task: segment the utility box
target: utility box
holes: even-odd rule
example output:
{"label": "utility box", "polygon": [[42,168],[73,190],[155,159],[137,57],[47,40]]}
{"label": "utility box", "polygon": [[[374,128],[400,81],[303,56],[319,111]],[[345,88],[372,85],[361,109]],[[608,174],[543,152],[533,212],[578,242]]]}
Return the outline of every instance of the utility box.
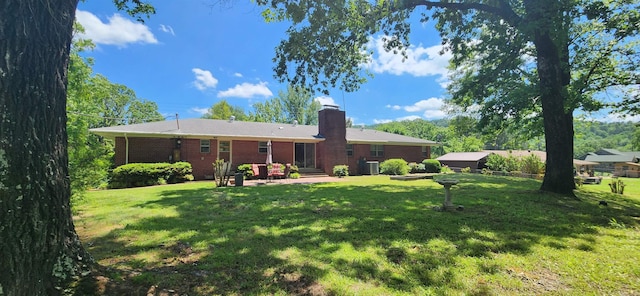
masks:
{"label": "utility box", "polygon": [[378,175],[379,173],[379,162],[377,161],[367,161],[364,167],[364,174],[369,175]]}

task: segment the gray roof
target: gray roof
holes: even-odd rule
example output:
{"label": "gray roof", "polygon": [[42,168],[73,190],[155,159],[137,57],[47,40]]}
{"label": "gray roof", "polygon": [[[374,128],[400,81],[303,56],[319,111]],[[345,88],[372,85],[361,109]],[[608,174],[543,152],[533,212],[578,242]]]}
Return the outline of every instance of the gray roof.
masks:
{"label": "gray roof", "polygon": [[[325,140],[322,135],[318,135],[318,126],[254,122],[205,119],[182,119],[178,121],[174,120],[89,129],[94,133],[111,139],[126,136],[130,137],[199,138],[217,137],[228,138],[238,138],[258,140],[276,140],[310,142],[317,142]],[[347,128],[346,139],[348,143],[369,143],[405,145],[421,145],[430,146],[439,145],[437,142],[372,130],[355,128]]]}
{"label": "gray roof", "polygon": [[456,152],[448,153],[437,158],[437,160],[442,161],[478,161],[486,157],[490,154],[492,153],[484,151],[482,152]]}
{"label": "gray roof", "polygon": [[590,161],[602,163],[613,163],[628,162],[632,162],[637,158],[640,156],[640,152],[636,157],[636,154],[628,153],[624,153],[626,154],[614,155],[587,155],[585,158],[586,161]]}

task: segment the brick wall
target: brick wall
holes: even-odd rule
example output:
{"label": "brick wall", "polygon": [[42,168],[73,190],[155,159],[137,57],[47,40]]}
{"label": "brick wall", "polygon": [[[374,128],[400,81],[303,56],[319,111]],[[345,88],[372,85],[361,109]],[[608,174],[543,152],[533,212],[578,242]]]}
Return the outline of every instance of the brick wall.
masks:
{"label": "brick wall", "polygon": [[422,151],[422,147],[416,146],[384,145],[384,155],[381,157],[375,157],[371,156],[370,147],[372,145],[366,144],[353,144],[353,155],[348,157],[349,173],[353,175],[358,175],[358,162],[361,158],[367,161],[375,161],[382,162],[386,160],[386,159],[399,158],[403,159],[408,162],[415,162],[419,163],[426,158],[430,158],[430,147],[427,147],[427,157],[423,156]]}
{"label": "brick wall", "polygon": [[[262,164],[266,163],[267,153],[259,153],[258,141],[232,141],[232,158],[235,166],[247,163],[253,163]],[[289,163],[293,163],[294,151],[294,143],[290,142],[277,142],[273,141],[272,146],[273,156],[272,160],[275,162],[284,164]]]}

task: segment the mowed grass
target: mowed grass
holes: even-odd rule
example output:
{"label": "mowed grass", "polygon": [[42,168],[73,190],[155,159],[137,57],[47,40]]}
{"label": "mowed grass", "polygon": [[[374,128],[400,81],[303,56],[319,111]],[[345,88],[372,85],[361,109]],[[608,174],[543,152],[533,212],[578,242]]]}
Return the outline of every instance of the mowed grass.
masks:
{"label": "mowed grass", "polygon": [[[194,295],[504,295],[512,294],[587,295],[640,295],[640,179],[623,179],[627,186],[624,196],[609,193],[607,179],[600,185],[585,185],[578,191],[579,200],[538,192],[540,181],[507,177],[458,174],[436,177],[460,179],[461,183],[452,188],[454,203],[465,206],[463,211],[444,212],[433,209],[443,202],[444,189],[432,180],[393,181],[387,176],[348,177],[346,182],[315,184],[292,184],[251,187],[214,188],[213,181],[141,188],[90,192],[74,207],[76,228],[91,254],[105,268],[110,283],[103,294],[119,293],[146,295],[150,291]],[[608,206],[599,206],[599,200],[607,200]]]}

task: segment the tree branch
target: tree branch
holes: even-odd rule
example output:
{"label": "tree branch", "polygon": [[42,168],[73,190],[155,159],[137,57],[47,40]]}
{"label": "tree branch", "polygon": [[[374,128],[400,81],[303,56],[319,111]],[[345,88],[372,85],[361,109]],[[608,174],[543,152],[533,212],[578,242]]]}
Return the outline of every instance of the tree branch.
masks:
{"label": "tree branch", "polygon": [[501,18],[514,27],[518,27],[522,22],[523,18],[514,12],[511,6],[504,0],[498,0],[499,7],[480,3],[461,3],[441,2],[437,2],[421,0],[407,0],[399,2],[404,9],[411,9],[420,6],[424,6],[428,9],[435,8],[443,8],[461,11],[472,10],[476,10],[486,12],[492,14]]}

